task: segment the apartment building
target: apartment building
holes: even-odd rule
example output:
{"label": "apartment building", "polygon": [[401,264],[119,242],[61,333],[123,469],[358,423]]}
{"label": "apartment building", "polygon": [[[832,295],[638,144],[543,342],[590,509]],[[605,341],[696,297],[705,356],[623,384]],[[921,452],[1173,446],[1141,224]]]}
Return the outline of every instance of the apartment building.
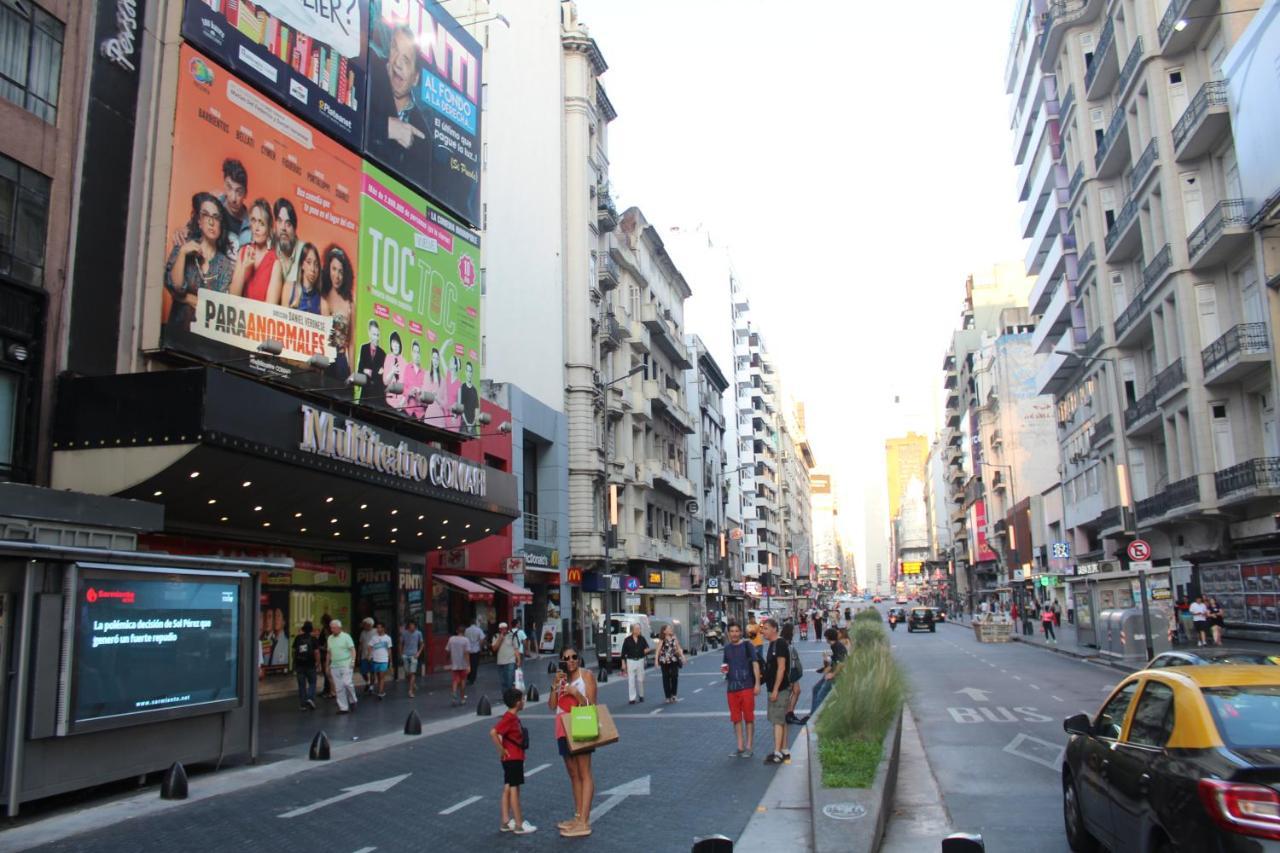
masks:
{"label": "apartment building", "polygon": [[[1169,570],[1177,591],[1205,589],[1192,568],[1256,553],[1273,544],[1274,480],[1268,460],[1275,459],[1275,376],[1271,321],[1262,263],[1245,211],[1228,107],[1224,61],[1258,6],[1242,0],[1177,0],[1164,4],[1114,0],[1021,3],[1010,63],[1012,86],[1014,113],[1049,128],[1035,168],[1051,173],[1040,189],[1022,193],[1028,218],[1051,219],[1059,233],[1028,270],[1038,277],[1031,301],[1039,350],[1047,356],[1037,382],[1056,399],[1066,534],[1078,562],[1103,563],[1116,576],[1117,604],[1128,599],[1118,557],[1126,540],[1138,534],[1152,543],[1155,568]],[[1242,587],[1227,599],[1228,621],[1251,622]]]}
{"label": "apartment building", "polygon": [[813,530],[810,475],[815,465],[814,455],[805,430],[804,406],[802,402],[793,402],[785,408],[780,435],[780,526],[783,537],[782,552],[786,568],[783,579],[783,589],[790,587],[790,591],[799,598],[806,598],[813,585]]}

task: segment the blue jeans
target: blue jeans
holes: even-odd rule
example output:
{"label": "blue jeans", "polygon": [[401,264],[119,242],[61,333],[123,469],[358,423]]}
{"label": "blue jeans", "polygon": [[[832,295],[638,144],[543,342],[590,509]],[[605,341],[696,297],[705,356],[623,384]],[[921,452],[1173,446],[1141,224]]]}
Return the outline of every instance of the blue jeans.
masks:
{"label": "blue jeans", "polygon": [[515,663],[499,665],[499,672],[502,692],[514,688],[514,681]]}
{"label": "blue jeans", "polygon": [[297,669],[295,673],[297,684],[300,705],[304,705],[309,701],[314,700],[316,689],[317,674],[314,669],[310,670]]}
{"label": "blue jeans", "polygon": [[833,681],[822,677],[819,681],[814,684],[811,693],[811,704],[809,714],[811,716],[816,713],[821,703],[832,689]]}

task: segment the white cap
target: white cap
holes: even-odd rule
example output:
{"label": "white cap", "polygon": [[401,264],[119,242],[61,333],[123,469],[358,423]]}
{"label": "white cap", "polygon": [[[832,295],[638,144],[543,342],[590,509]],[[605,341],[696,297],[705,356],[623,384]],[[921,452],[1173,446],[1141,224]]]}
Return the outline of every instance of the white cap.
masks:
{"label": "white cap", "polygon": [[500,629],[509,627],[507,622],[501,622],[498,627]]}
{"label": "white cap", "polygon": [[341,628],[343,623],[338,619],[332,619],[330,623],[330,627],[335,626]]}
{"label": "white cap", "polygon": [[362,624],[367,625],[373,625],[375,621],[372,617],[365,617]]}

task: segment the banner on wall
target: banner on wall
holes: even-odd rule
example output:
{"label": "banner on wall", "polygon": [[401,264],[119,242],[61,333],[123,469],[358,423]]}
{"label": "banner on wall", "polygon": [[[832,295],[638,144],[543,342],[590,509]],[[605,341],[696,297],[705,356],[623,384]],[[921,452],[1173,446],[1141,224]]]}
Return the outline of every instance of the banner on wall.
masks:
{"label": "banner on wall", "polygon": [[358,151],[363,141],[365,122],[363,107],[367,85],[365,63],[368,15],[368,0],[186,0],[182,31],[185,39],[310,123]]}
{"label": "banner on wall", "polygon": [[[360,400],[389,407],[434,426],[474,433],[480,408],[480,298],[478,277],[479,241],[475,234],[377,167],[365,164],[360,196],[359,273],[355,334],[358,345],[354,370],[366,374],[367,382],[360,390]],[[397,381],[404,387],[396,394],[387,393]]]}
{"label": "banner on wall", "polygon": [[368,89],[364,153],[474,228],[480,226],[480,160],[482,47],[436,0],[369,0]]}
{"label": "banner on wall", "polygon": [[[242,361],[252,372],[312,385],[344,380],[351,374],[351,324],[355,308],[360,159],[271,102],[187,45],[181,49],[169,201],[167,257],[164,274],[162,345],[211,361]],[[267,339],[281,342],[280,357],[251,355]],[[314,354],[329,359],[328,378],[304,364]]]}

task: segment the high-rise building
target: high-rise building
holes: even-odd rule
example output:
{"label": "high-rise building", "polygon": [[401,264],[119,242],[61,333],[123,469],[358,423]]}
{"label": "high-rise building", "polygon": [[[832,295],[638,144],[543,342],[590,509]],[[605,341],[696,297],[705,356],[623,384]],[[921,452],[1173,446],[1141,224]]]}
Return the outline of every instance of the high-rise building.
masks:
{"label": "high-rise building", "polygon": [[910,431],[906,436],[890,438],[885,441],[885,448],[888,506],[890,519],[897,517],[908,486],[912,479],[920,479],[923,475],[928,452],[928,441],[926,437]]}

